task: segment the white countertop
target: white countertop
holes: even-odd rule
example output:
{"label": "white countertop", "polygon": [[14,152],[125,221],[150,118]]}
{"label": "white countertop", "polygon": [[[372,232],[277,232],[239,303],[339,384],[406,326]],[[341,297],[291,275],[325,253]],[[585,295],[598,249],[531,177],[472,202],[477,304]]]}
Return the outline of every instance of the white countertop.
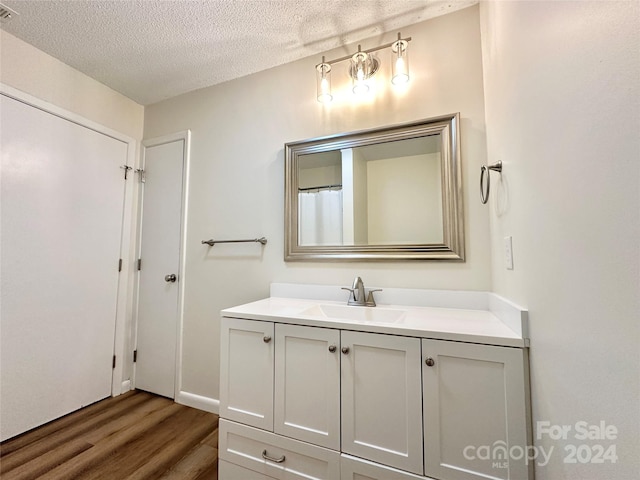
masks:
{"label": "white countertop", "polygon": [[346,306],[346,302],[312,299],[271,297],[262,300],[222,310],[221,316],[283,323],[407,336],[514,347],[528,347],[528,339],[508,326],[495,314],[488,310],[480,309],[451,308],[398,305],[379,305],[375,307],[346,307],[350,309],[372,309],[389,310],[401,310],[398,319],[388,321],[384,320],[369,321],[350,318],[329,317],[323,314],[317,306],[326,305]]}

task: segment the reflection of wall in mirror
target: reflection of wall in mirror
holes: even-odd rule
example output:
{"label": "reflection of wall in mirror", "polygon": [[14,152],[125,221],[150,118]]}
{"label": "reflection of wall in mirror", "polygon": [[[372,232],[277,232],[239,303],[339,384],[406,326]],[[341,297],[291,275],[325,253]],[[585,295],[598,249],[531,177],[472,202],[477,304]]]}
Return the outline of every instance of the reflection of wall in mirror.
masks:
{"label": "reflection of wall in mirror", "polygon": [[311,168],[301,168],[299,171],[299,179],[298,177],[299,188],[310,188],[319,186],[334,185],[340,185],[342,181],[342,177],[341,166],[338,164]]}
{"label": "reflection of wall in mirror", "polygon": [[367,162],[368,200],[369,209],[368,222],[368,243],[379,245],[416,243],[421,244],[443,242],[443,232],[442,201],[440,153],[429,154],[371,161]]}

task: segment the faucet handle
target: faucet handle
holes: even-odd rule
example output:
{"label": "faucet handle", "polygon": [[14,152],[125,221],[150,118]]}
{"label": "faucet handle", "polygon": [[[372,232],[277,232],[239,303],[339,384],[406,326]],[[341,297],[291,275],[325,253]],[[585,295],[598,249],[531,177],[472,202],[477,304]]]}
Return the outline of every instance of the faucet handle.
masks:
{"label": "faucet handle", "polygon": [[354,301],[355,299],[355,293],[356,289],[355,288],[341,287],[342,290],[345,290],[351,292],[350,298],[349,300],[350,302],[352,297]]}
{"label": "faucet handle", "polygon": [[367,295],[366,305],[369,306],[376,306],[376,303],[374,298],[373,293],[378,291],[382,291],[382,289],[372,289],[368,291],[368,297]]}

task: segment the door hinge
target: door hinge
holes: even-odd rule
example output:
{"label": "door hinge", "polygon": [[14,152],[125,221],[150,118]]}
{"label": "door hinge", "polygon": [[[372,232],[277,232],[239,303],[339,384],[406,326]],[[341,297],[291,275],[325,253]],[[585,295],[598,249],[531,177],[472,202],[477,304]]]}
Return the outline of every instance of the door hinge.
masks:
{"label": "door hinge", "polygon": [[115,369],[116,365],[116,355],[113,355],[112,362],[112,369]]}
{"label": "door hinge", "polygon": [[124,169],[124,179],[126,180],[128,175],[128,171],[133,169],[131,167],[127,165],[123,165],[119,167],[122,169]]}
{"label": "door hinge", "polygon": [[137,270],[140,271],[141,269],[141,258],[139,258],[137,262]]}
{"label": "door hinge", "polygon": [[134,363],[137,362],[137,350],[134,350],[133,353],[133,361]]}
{"label": "door hinge", "polygon": [[119,259],[118,266],[118,272],[121,272],[122,270],[123,260],[121,259]]}
{"label": "door hinge", "polygon": [[140,183],[145,183],[146,181],[145,169],[136,169],[135,172],[139,174],[139,179]]}

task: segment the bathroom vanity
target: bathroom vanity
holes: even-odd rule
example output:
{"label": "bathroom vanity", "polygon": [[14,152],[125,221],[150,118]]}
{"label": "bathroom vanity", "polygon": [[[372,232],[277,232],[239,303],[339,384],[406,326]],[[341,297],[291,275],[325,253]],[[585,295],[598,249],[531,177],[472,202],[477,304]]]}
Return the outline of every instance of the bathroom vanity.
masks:
{"label": "bathroom vanity", "polygon": [[380,294],[380,299],[402,299],[404,304],[381,304],[376,307],[347,306],[345,301],[321,299],[345,297],[338,288],[323,287],[326,295],[314,290],[276,285],[271,294],[284,294],[222,311],[221,338],[219,474],[220,480],[278,479],[379,480],[431,478],[442,480],[456,480],[496,478],[520,480],[533,479],[533,468],[522,454],[531,443],[526,325],[527,312],[493,294],[476,292],[388,291]]}

